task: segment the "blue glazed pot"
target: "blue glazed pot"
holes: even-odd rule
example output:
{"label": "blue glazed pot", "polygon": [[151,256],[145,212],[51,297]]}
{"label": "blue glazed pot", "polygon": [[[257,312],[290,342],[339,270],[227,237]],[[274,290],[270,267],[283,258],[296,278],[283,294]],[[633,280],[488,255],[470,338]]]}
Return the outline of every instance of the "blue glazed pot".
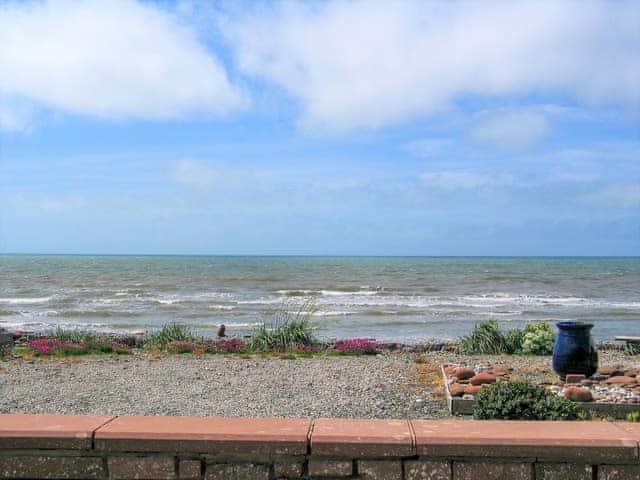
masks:
{"label": "blue glazed pot", "polygon": [[553,369],[564,381],[566,374],[583,374],[587,377],[591,376],[597,371],[598,365],[598,357],[591,334],[592,324],[580,322],[572,322],[569,321],[557,323],[558,333],[553,352]]}

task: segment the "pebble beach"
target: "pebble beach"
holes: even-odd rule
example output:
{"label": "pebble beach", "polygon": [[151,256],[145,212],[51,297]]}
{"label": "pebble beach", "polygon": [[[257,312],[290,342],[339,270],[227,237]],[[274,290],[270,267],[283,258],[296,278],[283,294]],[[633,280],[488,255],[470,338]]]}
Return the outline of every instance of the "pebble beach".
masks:
{"label": "pebble beach", "polygon": [[[290,417],[427,418],[448,417],[440,368],[443,363],[489,363],[506,364],[528,379],[552,376],[549,357],[505,356],[463,356],[447,352],[410,353],[406,352],[386,353],[378,355],[360,356],[298,358],[225,355],[165,355],[142,353],[118,356],[93,356],[58,359],[10,359],[0,363],[0,413],[48,413],[71,414]],[[640,368],[640,359],[617,351],[602,351],[600,355],[600,365]]]}

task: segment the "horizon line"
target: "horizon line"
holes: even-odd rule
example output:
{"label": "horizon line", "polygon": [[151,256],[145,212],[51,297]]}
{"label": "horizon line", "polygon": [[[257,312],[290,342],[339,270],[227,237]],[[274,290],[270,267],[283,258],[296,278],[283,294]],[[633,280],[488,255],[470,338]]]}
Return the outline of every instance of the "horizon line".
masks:
{"label": "horizon line", "polygon": [[561,254],[533,255],[466,255],[408,254],[287,254],[269,254],[255,253],[251,254],[243,253],[70,253],[48,252],[0,252],[0,256],[91,256],[114,257],[305,257],[314,258],[341,257],[346,258],[350,257],[373,258],[640,258],[640,255],[565,255]]}

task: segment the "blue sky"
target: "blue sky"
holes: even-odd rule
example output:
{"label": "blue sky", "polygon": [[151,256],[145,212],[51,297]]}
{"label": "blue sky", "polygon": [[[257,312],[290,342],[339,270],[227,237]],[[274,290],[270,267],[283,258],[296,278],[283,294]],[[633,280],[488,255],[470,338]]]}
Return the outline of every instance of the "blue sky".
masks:
{"label": "blue sky", "polygon": [[636,2],[217,2],[138,2],[126,0],[1,2],[0,14],[0,252],[432,255],[639,255],[640,246],[640,8]]}

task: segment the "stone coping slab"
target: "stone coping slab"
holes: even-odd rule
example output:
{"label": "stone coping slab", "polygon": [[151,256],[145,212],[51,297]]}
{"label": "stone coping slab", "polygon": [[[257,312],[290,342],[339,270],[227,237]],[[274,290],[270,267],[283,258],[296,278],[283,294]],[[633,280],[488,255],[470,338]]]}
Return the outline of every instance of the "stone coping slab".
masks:
{"label": "stone coping slab", "polygon": [[102,451],[160,452],[173,451],[218,454],[279,455],[303,455],[307,453],[309,432],[311,424],[311,419],[283,418],[234,418],[212,417],[161,417],[124,416],[117,418],[104,427],[97,430],[95,434],[95,448]]}
{"label": "stone coping slab", "polygon": [[6,450],[21,449],[69,449],[90,450],[92,446],[93,434],[98,428],[114,418],[109,416],[80,416],[37,414],[0,414],[0,449]]}
{"label": "stone coping slab", "polygon": [[302,419],[296,418],[148,417],[130,417],[0,414],[0,454],[20,450],[80,450],[101,453],[131,453],[144,452],[208,454],[212,456],[255,455],[270,456],[304,456],[353,459],[398,457],[457,458],[472,457],[497,458],[530,458],[555,462],[575,462],[623,464],[628,463],[639,464],[640,424],[621,422],[566,422],[435,420]]}
{"label": "stone coping slab", "polygon": [[375,420],[353,419],[317,419],[314,424],[311,439],[311,454],[322,456],[349,456],[358,458],[391,456],[395,457],[410,456],[414,454],[413,436],[409,422],[405,420]]}
{"label": "stone coping slab", "polygon": [[494,421],[452,420],[430,421],[412,420],[415,435],[417,454],[428,456],[517,457],[530,457],[568,461],[611,462],[634,462],[638,460],[638,434],[635,439],[631,432],[627,430],[623,424],[600,421],[589,422],[545,421]]}

